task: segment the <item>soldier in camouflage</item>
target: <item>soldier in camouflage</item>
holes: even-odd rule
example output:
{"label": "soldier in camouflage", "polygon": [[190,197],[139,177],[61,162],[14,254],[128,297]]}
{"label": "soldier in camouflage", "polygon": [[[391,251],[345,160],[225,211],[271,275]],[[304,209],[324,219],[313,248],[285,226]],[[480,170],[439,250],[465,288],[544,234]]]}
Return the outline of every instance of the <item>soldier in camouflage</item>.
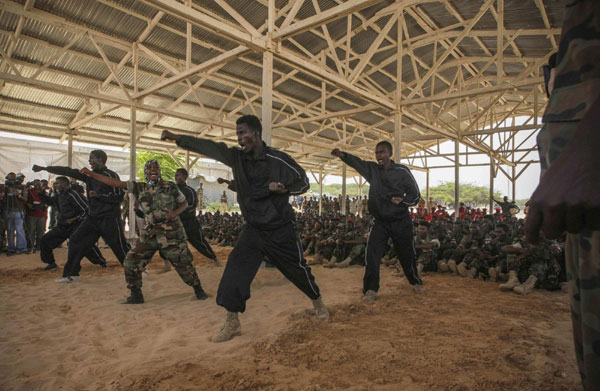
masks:
{"label": "soldier in camouflage", "polygon": [[423,271],[428,272],[437,270],[437,264],[438,256],[435,250],[440,247],[440,243],[438,239],[430,236],[429,233],[429,223],[426,221],[420,221],[417,227],[414,242],[417,253],[417,267],[420,274]]}
{"label": "soldier in camouflage", "polygon": [[141,290],[142,284],[142,272],[150,261],[154,253],[158,250],[162,258],[170,261],[184,282],[194,288],[196,297],[200,300],[204,300],[209,296],[204,292],[192,261],[192,256],[187,246],[187,239],[184,228],[179,216],[188,206],[185,197],[174,183],[162,180],[160,173],[160,167],[157,161],[149,160],[144,167],[146,183],[131,181],[125,182],[97,174],[85,168],[81,170],[82,174],[89,176],[110,186],[122,188],[135,195],[144,214],[145,225],[141,230],[141,239],[134,248],[130,250],[125,259],[124,264],[126,281],[131,294],[123,304],[140,304],[144,302]]}
{"label": "soldier in camouflage", "polygon": [[549,84],[550,97],[544,117],[544,126],[538,135],[538,146],[542,170],[542,178],[531,199],[526,229],[526,234],[532,243],[538,243],[540,228],[550,238],[558,237],[564,231],[568,232],[565,249],[575,347],[576,355],[584,389],[590,391],[600,390],[600,285],[600,183],[598,179],[600,135],[598,128],[600,121],[600,0],[570,0],[567,4],[556,62],[555,77]]}

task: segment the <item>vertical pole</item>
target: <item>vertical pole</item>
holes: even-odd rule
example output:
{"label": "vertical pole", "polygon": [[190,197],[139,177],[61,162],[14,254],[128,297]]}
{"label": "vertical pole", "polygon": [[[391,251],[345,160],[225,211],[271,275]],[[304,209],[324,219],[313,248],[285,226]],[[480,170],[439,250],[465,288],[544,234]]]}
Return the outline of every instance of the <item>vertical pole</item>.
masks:
{"label": "vertical pole", "polygon": [[[494,178],[495,176],[494,161],[492,153],[490,153],[490,192],[489,209],[489,213],[493,215],[493,208],[494,200],[493,202],[494,192]],[[490,150],[494,151],[493,150],[493,135],[494,134],[490,135]]]}
{"label": "vertical pole", "polygon": [[459,191],[460,193],[459,186],[459,142],[457,138],[455,141],[455,182],[454,196],[455,214],[455,220],[458,219],[459,197]]}
{"label": "vertical pole", "polygon": [[365,183],[362,177],[363,176],[359,176],[359,181],[358,185],[359,191],[359,198],[362,198],[362,192],[364,184]]}
{"label": "vertical pole", "polygon": [[319,170],[319,216],[323,215],[322,214],[322,208],[323,188],[323,170],[322,166]]}
{"label": "vertical pole", "polygon": [[497,0],[497,12],[498,16],[497,33],[497,57],[496,61],[497,67],[497,85],[501,86],[503,82],[503,51],[504,29],[504,0]]}
{"label": "vertical pole", "polygon": [[[130,151],[130,171],[129,169],[130,179],[132,181],[136,179],[136,108],[133,106],[130,107],[131,112],[130,116],[131,120]],[[132,241],[135,237],[136,218],[135,211],[135,197],[132,192],[128,194],[129,198],[129,228],[128,239]]]}
{"label": "vertical pole", "polygon": [[[272,134],[272,100],[273,78],[273,52],[266,50],[263,54],[262,90],[262,139],[267,145],[271,146]],[[268,0],[267,39],[267,43],[270,50],[271,38],[274,28],[275,8],[274,0]]]}
{"label": "vertical pole", "polygon": [[342,165],[342,193],[340,202],[341,208],[341,214],[345,216],[347,212],[346,209],[346,182],[347,178],[346,165],[346,164]]}
{"label": "vertical pole", "polygon": [[402,108],[400,104],[402,96],[401,92],[402,90],[402,74],[403,70],[402,68],[403,46],[402,44],[403,38],[404,15],[403,12],[399,14],[397,24],[397,40],[396,77],[396,90],[395,94],[396,106],[397,111],[394,118],[394,138],[393,142],[394,152],[393,154],[395,162],[400,163],[401,159],[401,141],[402,119]]}
{"label": "vertical pole", "polygon": [[67,165],[72,168],[73,162],[73,129],[69,129],[68,137],[67,150]]}
{"label": "vertical pole", "polygon": [[190,165],[190,157],[189,150],[186,150],[185,153],[185,167],[189,175]]}
{"label": "vertical pole", "polygon": [[515,137],[513,137],[512,140],[512,163],[513,161],[512,172],[511,180],[512,184],[512,200],[514,201],[516,198],[516,166],[514,165],[515,161]]}
{"label": "vertical pole", "polygon": [[[190,22],[186,23],[186,69],[189,69],[191,66],[192,60],[191,62],[192,52],[192,26]],[[186,0],[186,6],[190,7],[191,9],[191,0]]]}
{"label": "vertical pole", "polygon": [[426,204],[428,207],[429,209],[429,205],[428,205],[430,197],[430,171],[431,170],[427,169],[426,174]]}
{"label": "vertical pole", "polygon": [[455,197],[454,201],[455,207],[455,220],[457,220],[459,216],[458,210],[459,206],[459,192],[460,194],[459,183],[460,179],[459,178],[459,142],[461,125],[460,118],[460,98],[457,104],[457,137],[455,141],[455,157],[454,155],[455,163],[455,190],[454,188]]}

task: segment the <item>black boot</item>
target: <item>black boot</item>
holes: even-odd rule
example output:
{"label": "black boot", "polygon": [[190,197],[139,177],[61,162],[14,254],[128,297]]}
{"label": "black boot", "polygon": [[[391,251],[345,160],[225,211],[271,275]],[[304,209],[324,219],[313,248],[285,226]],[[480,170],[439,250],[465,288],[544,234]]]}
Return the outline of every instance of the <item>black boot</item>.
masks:
{"label": "black boot", "polygon": [[208,296],[200,284],[197,285],[192,288],[194,288],[195,296],[196,296],[198,300],[205,300],[209,297]]}
{"label": "black boot", "polygon": [[140,304],[144,303],[144,300],[142,292],[140,287],[132,287],[131,289],[130,287],[131,293],[131,295],[121,304]]}
{"label": "black boot", "polygon": [[53,262],[49,264],[42,270],[53,270],[58,268],[57,264],[54,262]]}

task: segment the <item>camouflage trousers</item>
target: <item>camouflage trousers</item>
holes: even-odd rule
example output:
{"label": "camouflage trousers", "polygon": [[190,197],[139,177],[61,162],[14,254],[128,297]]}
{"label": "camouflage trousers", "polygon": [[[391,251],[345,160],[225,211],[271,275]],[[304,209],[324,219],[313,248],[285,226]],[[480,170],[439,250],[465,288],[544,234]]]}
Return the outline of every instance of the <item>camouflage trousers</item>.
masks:
{"label": "camouflage trousers", "polygon": [[183,240],[175,233],[176,238],[167,239],[164,232],[159,232],[150,238],[145,236],[138,242],[136,246],[129,251],[124,261],[125,276],[128,288],[137,287],[142,287],[142,272],[148,264],[157,250],[160,256],[171,263],[183,281],[190,286],[194,286],[200,283],[196,270],[192,262],[193,258],[187,246],[185,236],[185,232],[183,232]]}
{"label": "camouflage trousers", "polygon": [[565,248],[566,258],[567,277],[569,286],[570,302],[575,350],[579,368],[585,390],[590,391],[600,390],[600,260],[600,231],[589,231],[579,234],[568,234]]}
{"label": "camouflage trousers", "polygon": [[357,245],[353,245],[349,252],[348,257],[352,258],[351,264],[355,264],[364,265],[365,263],[364,259],[365,257],[365,251],[366,245],[364,244],[361,244]]}
{"label": "camouflage trousers", "polygon": [[423,271],[427,272],[432,271],[437,271],[437,264],[438,258],[436,252],[432,251],[430,252],[422,252],[419,256],[417,260],[417,264],[422,264],[423,266]]}
{"label": "camouflage trousers", "polygon": [[527,267],[528,275],[534,275],[537,279],[535,287],[539,289],[554,290],[559,288],[559,278],[561,270],[559,263],[553,258],[549,260],[536,260],[531,262]]}

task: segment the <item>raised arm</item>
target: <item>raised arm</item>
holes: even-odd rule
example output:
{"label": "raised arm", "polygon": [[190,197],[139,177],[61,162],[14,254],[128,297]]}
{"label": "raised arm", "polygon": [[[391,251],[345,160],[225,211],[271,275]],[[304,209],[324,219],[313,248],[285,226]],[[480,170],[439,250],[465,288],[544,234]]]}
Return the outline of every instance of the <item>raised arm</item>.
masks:
{"label": "raised arm", "polygon": [[353,168],[370,183],[371,175],[369,167],[367,162],[351,154],[342,151],[336,148],[331,151],[332,155],[340,158],[343,162],[347,164]]}
{"label": "raised arm", "polygon": [[116,178],[113,178],[93,172],[87,168],[81,168],[80,173],[85,177],[90,177],[96,180],[109,186],[123,189],[127,190],[127,182],[122,181]]}
{"label": "raised arm", "polygon": [[33,165],[31,170],[35,172],[46,171],[58,175],[67,176],[79,180],[84,181],[86,180],[86,176],[82,174],[79,170],[64,166],[45,166],[47,167],[37,165]]}
{"label": "raised arm", "polygon": [[174,140],[179,147],[198,153],[223,163],[231,167],[233,164],[233,158],[234,154],[233,150],[224,143],[218,143],[211,140],[182,135],[178,135],[165,130],[161,133],[161,140]]}

